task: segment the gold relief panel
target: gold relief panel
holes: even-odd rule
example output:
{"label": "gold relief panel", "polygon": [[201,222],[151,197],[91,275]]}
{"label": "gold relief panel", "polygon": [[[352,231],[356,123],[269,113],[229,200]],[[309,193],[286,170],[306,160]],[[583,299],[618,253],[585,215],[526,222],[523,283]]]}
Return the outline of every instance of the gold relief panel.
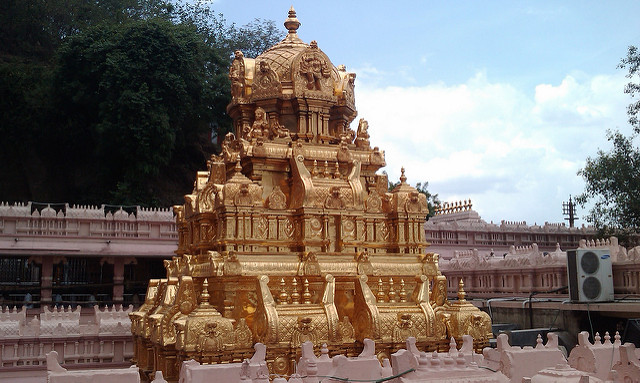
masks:
{"label": "gold relief panel", "polygon": [[356,227],[355,218],[349,218],[345,217],[342,219],[341,226],[341,235],[342,239],[348,240],[349,239],[355,240],[356,238]]}
{"label": "gold relief panel", "polygon": [[282,210],[286,208],[286,204],[287,200],[285,195],[282,191],[279,186],[275,186],[274,188],[267,198],[265,202],[266,207],[273,210]]}
{"label": "gold relief panel", "polygon": [[292,217],[288,217],[282,222],[281,231],[282,235],[281,238],[284,239],[293,239],[296,232],[296,224],[293,218]]}
{"label": "gold relief panel", "polygon": [[388,223],[384,221],[380,222],[376,222],[376,239],[380,241],[387,242],[393,241],[392,240],[391,231]]}
{"label": "gold relief panel", "polygon": [[[263,257],[259,257],[266,259],[262,261],[249,259],[247,260],[241,260],[238,264],[243,275],[261,275],[267,273],[284,276],[287,275],[296,275],[301,264],[296,257],[295,261],[288,261],[284,260],[280,261],[276,261],[271,258]],[[226,265],[229,261],[224,263]]]}
{"label": "gold relief panel", "polygon": [[258,99],[276,97],[280,95],[282,91],[280,81],[276,72],[272,69],[267,61],[262,60],[258,62],[257,69],[252,87],[253,99]]}
{"label": "gold relief panel", "polygon": [[311,238],[322,238],[323,236],[323,227],[322,218],[318,217],[313,217],[307,222],[308,228],[307,232],[310,233],[310,236],[306,236],[304,237]]}
{"label": "gold relief panel", "polygon": [[268,237],[269,225],[269,219],[264,216],[254,217],[254,226],[255,224],[254,234],[255,238],[260,239],[265,239]]}
{"label": "gold relief panel", "polygon": [[370,191],[370,192],[365,202],[365,208],[367,212],[372,213],[378,213],[382,212],[382,199],[377,191]]}

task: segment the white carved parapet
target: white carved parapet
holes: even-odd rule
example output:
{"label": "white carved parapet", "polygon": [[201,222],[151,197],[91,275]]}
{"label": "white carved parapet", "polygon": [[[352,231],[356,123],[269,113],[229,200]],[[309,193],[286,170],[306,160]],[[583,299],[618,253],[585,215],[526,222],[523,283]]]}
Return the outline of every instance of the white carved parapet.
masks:
{"label": "white carved parapet", "polygon": [[616,382],[636,382],[640,381],[640,361],[638,358],[638,350],[636,350],[635,345],[631,343],[626,343],[619,346],[619,353],[620,359],[612,368],[612,376]]}
{"label": "white carved parapet", "polygon": [[5,307],[0,308],[0,337],[15,337],[23,335],[23,329],[26,324],[26,308],[18,309],[14,306],[12,309],[8,307],[4,308]]}
{"label": "white carved parapet", "polygon": [[65,336],[75,334],[80,334],[80,306],[77,306],[75,310],[70,307],[45,307],[40,319],[40,335],[51,336]]}
{"label": "white carved parapet", "polygon": [[265,359],[266,357],[266,346],[261,343],[256,343],[254,347],[255,353],[251,359],[246,359],[241,363],[215,364],[206,364],[202,365],[193,359],[182,363],[179,380],[180,383],[197,383],[220,382],[252,382],[256,379],[266,378],[268,383],[268,370]]}
{"label": "white carved parapet", "polygon": [[553,367],[559,365],[568,365],[563,354],[558,347],[558,339],[556,334],[547,333],[547,344],[543,345],[542,338],[539,334],[535,348],[530,346],[521,347],[509,345],[508,334],[501,334],[497,336],[497,349],[486,348],[483,350],[484,360],[484,365],[489,368],[500,371],[509,378],[511,382],[522,382],[523,377],[530,377],[534,375],[539,371],[545,368]]}
{"label": "white carved parapet", "polygon": [[428,353],[419,351],[415,346],[415,340],[411,338],[407,339],[407,349],[399,351],[391,355],[392,374],[400,376],[398,382],[406,383],[413,382],[437,382],[441,381],[454,382],[508,382],[507,377],[500,372],[496,372],[478,366],[483,357],[473,352],[473,339],[466,334],[463,338],[463,345],[459,350],[454,339],[450,340],[449,351]]}
{"label": "white carved parapet", "polygon": [[91,237],[109,237],[154,238],[174,239],[178,236],[172,210],[168,208],[144,208],[138,207],[134,213],[128,213],[121,208],[113,212],[105,210],[105,206],[75,205],[65,204],[64,208],[57,210],[48,205],[40,209],[34,209],[35,205],[30,202],[26,204],[21,203],[11,204],[2,201],[0,205],[0,224],[0,234],[32,236],[43,236],[66,237],[72,236]]}
{"label": "white carved parapet", "polygon": [[47,366],[47,383],[79,383],[83,382],[100,383],[110,383],[114,382],[123,383],[140,383],[140,376],[138,367],[134,366],[129,368],[90,370],[86,370],[68,371],[59,364],[57,351],[52,351],[46,354]]}
{"label": "white carved parapet", "polygon": [[99,334],[126,335],[131,335],[131,322],[129,315],[133,310],[133,306],[130,304],[126,310],[120,305],[115,305],[110,308],[106,307],[101,310],[96,304],[94,307],[95,318],[95,322],[98,326],[98,330]]}
{"label": "white carved parapet", "polygon": [[[612,342],[609,333],[605,333],[603,341],[597,332],[593,344],[589,340],[589,333],[585,331],[578,334],[578,344],[572,349],[568,360],[571,367],[581,371],[587,372],[596,377],[603,380],[608,379],[611,368],[613,365],[620,362],[620,348],[622,345],[618,331],[614,336],[614,341]],[[637,362],[638,357],[636,354],[635,358]]]}
{"label": "white carved parapet", "polygon": [[580,240],[579,249],[609,249],[612,262],[625,261],[628,257],[627,250],[623,247],[619,245],[618,238],[612,236],[612,237],[605,239],[586,240],[584,239]]}

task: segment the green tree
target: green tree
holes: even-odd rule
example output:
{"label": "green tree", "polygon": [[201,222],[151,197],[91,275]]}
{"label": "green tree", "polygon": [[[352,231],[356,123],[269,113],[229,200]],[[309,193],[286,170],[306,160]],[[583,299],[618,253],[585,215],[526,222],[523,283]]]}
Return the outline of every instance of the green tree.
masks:
{"label": "green tree", "polygon": [[74,203],[107,203],[167,205],[181,201],[183,195],[191,190],[196,171],[204,168],[206,159],[215,149],[210,140],[212,125],[224,132],[230,130],[231,122],[224,109],[230,100],[228,69],[234,49],[242,49],[250,57],[281,39],[283,34],[271,34],[275,29],[273,22],[261,20],[240,28],[230,24],[208,6],[177,0],[103,0],[89,2],[82,0],[43,1],[39,0],[8,0],[0,14],[0,137],[0,162],[0,200],[68,201]]}
{"label": "green tree", "polygon": [[[635,45],[628,48],[627,56],[623,58],[618,66],[619,68],[628,69],[627,78],[632,79],[625,87],[625,93],[630,94],[633,99],[640,94],[640,53]],[[636,133],[640,133],[640,123],[639,119],[640,111],[640,100],[631,103],[627,108],[627,112],[629,119],[629,123],[633,126]]]}
{"label": "green tree", "polygon": [[[154,204],[154,199],[166,203],[164,196],[155,188],[156,180],[169,165],[175,153],[194,149],[188,145],[199,141],[199,135],[208,131],[209,122],[223,117],[229,90],[225,59],[220,56],[217,51],[206,46],[194,27],[187,24],[173,24],[158,18],[119,26],[93,28],[72,38],[61,47],[59,58],[57,97],[66,120],[58,137],[82,136],[72,151],[80,156],[73,163],[85,158],[94,159],[83,164],[82,174],[91,175],[87,181],[112,192],[111,201],[126,204]],[[68,148],[75,142],[60,142]]]}
{"label": "green tree", "polygon": [[587,158],[585,167],[578,172],[586,182],[585,191],[575,199],[583,205],[588,201],[593,201],[593,207],[586,218],[598,228],[610,227],[619,229],[628,228],[635,229],[640,227],[640,151],[634,146],[633,137],[626,137],[622,133],[608,131],[608,139],[614,146],[608,153],[600,150],[595,158]]}
{"label": "green tree", "polygon": [[[624,239],[629,237],[629,233],[636,232],[640,229],[640,151],[636,143],[640,129],[638,118],[640,111],[640,100],[630,104],[627,110],[629,122],[634,127],[634,133],[626,136],[618,131],[607,131],[607,137],[614,147],[608,153],[600,149],[594,158],[587,157],[585,167],[579,171],[578,175],[582,176],[586,184],[584,192],[577,196],[576,201],[583,207],[590,203],[594,204],[586,217],[587,221],[593,223],[603,236],[608,235],[617,235]],[[640,93],[640,56],[636,47],[631,46],[626,57],[622,59],[618,67],[628,69],[627,77],[632,80],[625,86],[625,92],[634,98]]]}

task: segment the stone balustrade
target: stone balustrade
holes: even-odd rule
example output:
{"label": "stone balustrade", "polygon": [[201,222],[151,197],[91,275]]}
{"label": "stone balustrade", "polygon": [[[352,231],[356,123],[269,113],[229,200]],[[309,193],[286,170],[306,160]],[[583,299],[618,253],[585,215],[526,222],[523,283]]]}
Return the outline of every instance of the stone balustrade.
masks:
{"label": "stone balustrade", "polygon": [[86,206],[63,204],[49,204],[45,205],[30,202],[10,204],[3,202],[0,206],[0,235],[33,236],[95,237],[106,238],[156,238],[177,239],[177,233],[172,210],[168,208],[146,208],[138,207],[132,208],[129,212],[120,207],[111,211],[108,205],[96,206]]}
{"label": "stone balustrade", "polygon": [[99,367],[110,366],[128,366],[133,355],[133,341],[130,329],[131,324],[127,314],[132,311],[132,306],[127,309],[118,306],[113,308],[101,310],[96,306],[94,316],[82,323],[80,315],[80,308],[44,308],[44,313],[28,318],[25,309],[3,309],[0,313],[0,333],[4,334],[0,339],[0,374],[4,372],[43,369],[47,353],[55,351],[59,361],[68,365],[78,365]]}
{"label": "stone balustrade", "polygon": [[[399,383],[448,381],[446,382],[521,382],[584,381],[635,382],[640,381],[640,366],[639,353],[632,344],[621,344],[620,337],[616,334],[614,342],[607,333],[603,342],[596,333],[594,344],[589,342],[587,332],[579,334],[579,344],[571,351],[568,361],[558,345],[558,335],[548,332],[546,345],[539,334],[535,346],[510,346],[507,334],[499,334],[496,348],[485,348],[482,354],[476,354],[473,349],[473,339],[465,335],[461,348],[452,338],[448,351],[428,353],[421,351],[416,347],[415,338],[407,338],[406,349],[400,350],[381,362],[377,359],[374,341],[365,338],[363,352],[357,357],[349,358],[343,355],[329,356],[329,350],[323,346],[318,357],[311,341],[301,344],[301,356],[297,364],[297,371],[287,379],[283,377],[272,378],[274,383],[315,383],[321,381],[387,381]],[[270,381],[265,360],[266,347],[258,342],[255,347],[256,352],[252,358],[239,363],[204,365],[192,360],[183,363],[179,383],[202,383],[215,381],[264,383]],[[166,382],[161,376],[152,382],[161,383]]]}
{"label": "stone balustrade", "polygon": [[126,310],[120,305],[115,305],[111,307],[106,307],[102,309],[98,306],[94,305],[95,320],[102,334],[123,335],[131,335],[131,321],[129,317],[129,313],[133,312],[133,306],[130,304]]}
{"label": "stone balustrade", "polygon": [[[324,344],[320,349],[320,356],[315,355],[313,342],[306,342],[301,345],[301,352],[296,372],[287,379],[283,377],[275,377],[273,383],[316,383],[320,381],[389,381],[398,383],[421,382],[436,382],[445,380],[449,382],[509,382],[504,374],[479,367],[484,357],[474,352],[472,337],[465,336],[463,345],[459,350],[453,338],[450,344],[449,351],[428,353],[417,350],[415,338],[407,338],[407,349],[401,350],[391,355],[391,361],[385,357],[381,363],[378,359],[375,349],[375,343],[369,339],[364,339],[364,350],[356,357],[347,357],[343,355],[330,356],[328,348]],[[179,383],[231,382],[264,383],[270,381],[265,360],[266,348],[262,343],[256,343],[254,357],[239,363],[205,365],[192,360],[182,363]],[[165,382],[160,377],[155,383]]]}
{"label": "stone balustrade", "polygon": [[0,308],[0,336],[3,337],[18,336],[22,335],[21,330],[26,324],[26,308],[19,309],[14,306],[12,309],[8,307],[4,307]]}
{"label": "stone balustrade", "polygon": [[140,383],[140,376],[138,367],[132,366],[128,368],[112,369],[88,370],[68,371],[59,364],[59,354],[55,351],[51,351],[46,354],[47,376],[47,383],[82,383],[86,382],[99,383],[110,383],[114,382],[125,383]]}
{"label": "stone balustrade", "polygon": [[[475,249],[455,252],[453,258],[441,260],[439,264],[441,272],[447,276],[449,295],[454,297],[460,278],[464,283],[465,291],[472,297],[494,298],[501,295],[518,296],[527,296],[533,292],[538,293],[557,289],[568,285],[567,276],[567,254],[557,245],[555,251],[543,251],[535,244],[524,246],[510,246],[508,253],[496,254],[490,251]],[[617,238],[613,237],[606,240],[581,240],[578,248],[587,249],[609,249],[612,261],[614,290],[616,294],[640,294],[640,247],[628,250],[618,244]],[[553,294],[566,295],[566,291],[560,291]]]}
{"label": "stone balustrade", "polygon": [[[316,383],[320,381],[378,381],[387,380],[398,383],[436,382],[445,380],[449,382],[509,382],[588,381],[633,382],[640,381],[640,352],[630,343],[622,344],[618,333],[612,338],[606,333],[603,340],[596,332],[594,343],[589,341],[588,333],[583,332],[578,335],[578,344],[571,350],[568,361],[558,346],[558,336],[554,333],[548,333],[546,345],[539,334],[535,347],[510,346],[507,334],[499,334],[496,348],[485,348],[482,354],[474,353],[473,340],[470,336],[463,337],[463,344],[459,348],[454,339],[450,342],[448,351],[427,353],[417,349],[415,338],[409,337],[406,342],[406,347],[380,362],[375,351],[375,343],[367,338],[364,342],[364,348],[358,357],[348,357],[341,355],[330,356],[327,347],[322,346],[318,351],[310,341],[302,344],[296,372],[288,378],[269,376],[265,358],[267,351],[263,344],[256,343],[253,357],[240,363],[212,364],[201,364],[192,360],[183,362],[180,373],[179,383],[231,382],[262,383],[272,381],[276,383]],[[46,346],[40,346],[38,363],[42,366],[46,362],[49,382],[60,383],[70,383],[90,381],[94,383],[108,382],[139,383],[140,376],[137,368],[103,368],[99,370],[87,370],[69,371],[58,364],[64,360],[69,366],[69,360],[60,353],[60,346],[48,352]],[[154,383],[166,383],[161,373],[155,373]],[[75,354],[83,354],[84,350],[75,341]],[[76,366],[90,367],[84,360],[76,360]]]}
{"label": "stone balustrade", "polygon": [[558,347],[558,338],[556,334],[552,333],[547,334],[548,341],[544,346],[542,338],[539,334],[535,348],[530,346],[521,347],[509,345],[508,335],[503,333],[498,336],[496,349],[486,348],[483,350],[484,360],[484,365],[489,368],[500,371],[512,382],[522,382],[523,377],[530,377],[534,375],[539,371],[543,369],[560,365],[567,365],[566,359],[561,351]]}
{"label": "stone balustrade", "polygon": [[[500,255],[508,253],[511,245],[520,248],[536,244],[541,251],[553,252],[558,243],[564,248],[574,248],[578,247],[580,239],[592,239],[596,233],[595,228],[588,226],[583,226],[579,228],[566,226],[562,223],[552,223],[546,222],[542,225],[535,224],[531,225],[524,221],[502,221],[498,224],[484,221],[477,212],[470,208],[456,208],[456,204],[448,204],[448,208],[439,210],[437,215],[430,218],[424,225],[426,241],[430,243],[428,251],[440,254],[440,259],[449,259],[455,257],[455,252],[466,251],[476,249],[484,253],[494,253]],[[466,206],[461,201],[457,206]]]}
{"label": "stone balustrade", "polygon": [[[626,381],[625,376],[635,382],[640,380],[640,364],[638,360],[640,356],[640,350],[636,350],[634,344],[627,344],[623,347],[620,339],[620,335],[616,332],[612,343],[609,333],[606,332],[603,340],[597,332],[595,336],[593,344],[589,340],[589,333],[585,331],[578,333],[578,343],[571,351],[568,361],[571,367],[583,371],[588,372],[592,375],[602,380],[607,380],[613,378],[612,374],[612,370],[618,370],[619,367],[625,366],[636,367],[634,368],[624,368],[625,372],[620,371],[615,376],[616,381]],[[627,359],[623,362],[621,358]]]}
{"label": "stone balustrade", "polygon": [[40,335],[61,336],[79,334],[81,330],[80,325],[80,306],[77,306],[75,310],[70,307],[45,307],[43,312],[40,316],[40,328],[39,333]]}

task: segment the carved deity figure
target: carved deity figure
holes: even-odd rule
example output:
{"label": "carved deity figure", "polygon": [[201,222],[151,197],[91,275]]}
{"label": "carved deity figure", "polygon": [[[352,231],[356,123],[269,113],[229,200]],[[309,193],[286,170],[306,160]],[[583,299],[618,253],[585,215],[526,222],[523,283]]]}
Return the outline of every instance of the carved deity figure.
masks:
{"label": "carved deity figure", "polygon": [[368,122],[362,118],[359,122],[358,126],[357,135],[355,139],[355,143],[357,147],[362,148],[370,148],[370,143],[369,139],[370,137],[368,133]]}
{"label": "carved deity figure", "polygon": [[244,84],[245,74],[244,55],[239,49],[234,52],[234,59],[230,68],[229,76],[231,83],[231,89],[232,97],[242,97],[244,94]]}
{"label": "carved deity figure", "polygon": [[325,199],[324,207],[330,209],[341,209],[345,208],[345,203],[340,194],[340,187],[332,186],[329,191],[329,196]]}
{"label": "carved deity figure", "polygon": [[269,132],[269,126],[265,110],[261,107],[257,107],[255,111],[255,118],[251,128],[251,134],[250,134],[252,138],[256,138],[268,136]]}
{"label": "carved deity figure", "polygon": [[[321,80],[330,76],[330,72],[326,61],[318,53],[314,52],[303,55],[300,65],[300,73],[307,81],[307,89],[312,90],[322,90]],[[310,45],[312,49],[317,49],[317,43],[314,39]]]}
{"label": "carved deity figure", "polygon": [[353,143],[354,139],[356,135],[353,129],[347,127],[344,131],[340,136],[341,144],[348,144]]}
{"label": "carved deity figure", "polygon": [[441,276],[437,276],[434,281],[434,286],[431,299],[432,304],[436,307],[442,306],[446,303],[447,293],[447,282],[445,277]]}
{"label": "carved deity figure", "polygon": [[234,143],[236,139],[235,135],[231,132],[226,134],[225,138],[222,144],[222,154],[226,161],[231,162],[236,162],[239,155],[239,151],[234,147]]}

